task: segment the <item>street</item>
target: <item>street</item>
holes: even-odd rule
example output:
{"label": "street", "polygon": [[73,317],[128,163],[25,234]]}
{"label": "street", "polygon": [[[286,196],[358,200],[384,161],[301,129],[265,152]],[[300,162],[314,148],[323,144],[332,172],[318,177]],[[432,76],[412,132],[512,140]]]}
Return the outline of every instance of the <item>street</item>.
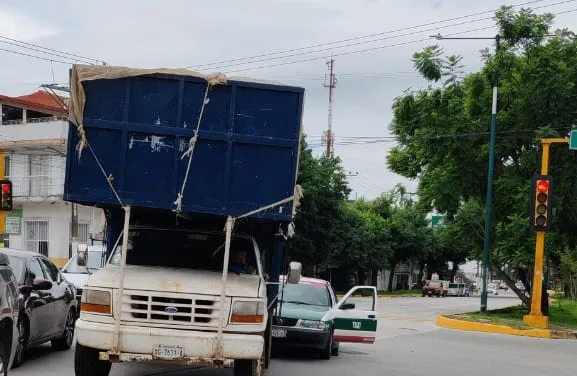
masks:
{"label": "street", "polygon": [[[439,313],[454,313],[476,310],[479,306],[479,297],[422,298],[418,297],[380,299],[378,303],[379,317],[379,329],[376,343],[372,345],[341,344],[341,354],[328,361],[308,358],[304,355],[295,354],[274,358],[266,376],[311,375],[324,376],[361,374],[366,375],[466,375],[470,376],[491,374],[500,375],[506,374],[541,375],[545,373],[560,375],[573,375],[577,350],[577,341],[549,340],[446,330],[436,327],[434,320]],[[62,352],[53,352],[48,344],[28,352],[25,362],[19,369],[12,370],[11,376],[30,376],[37,375],[50,376],[73,375],[73,350]],[[232,370],[196,369],[177,369],[158,366],[121,364],[113,365],[111,376],[185,375],[212,376],[232,376]],[[489,296],[489,310],[518,304],[518,300],[510,295],[503,294],[497,297]]]}

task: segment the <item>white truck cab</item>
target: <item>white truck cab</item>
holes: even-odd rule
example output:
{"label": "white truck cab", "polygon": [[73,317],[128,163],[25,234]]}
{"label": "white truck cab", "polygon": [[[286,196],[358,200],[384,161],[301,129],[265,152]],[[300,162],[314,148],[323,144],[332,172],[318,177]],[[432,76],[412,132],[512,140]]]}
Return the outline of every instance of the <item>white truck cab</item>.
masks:
{"label": "white truck cab", "polygon": [[[261,375],[270,340],[270,326],[267,307],[266,280],[257,243],[251,236],[235,235],[230,242],[230,267],[223,273],[223,265],[228,265],[225,247],[225,235],[221,233],[137,226],[131,226],[126,244],[128,251],[123,256],[123,247],[119,245],[115,247],[106,266],[90,275],[82,292],[80,316],[76,324],[77,340],[75,359],[76,376],[107,376],[113,362],[161,362],[187,366],[202,365],[225,367],[234,365],[234,375]],[[291,263],[290,283],[298,283],[301,271],[300,263]],[[80,251],[77,260],[83,262],[83,255]],[[247,267],[248,260],[248,270],[238,272],[240,267]]]}

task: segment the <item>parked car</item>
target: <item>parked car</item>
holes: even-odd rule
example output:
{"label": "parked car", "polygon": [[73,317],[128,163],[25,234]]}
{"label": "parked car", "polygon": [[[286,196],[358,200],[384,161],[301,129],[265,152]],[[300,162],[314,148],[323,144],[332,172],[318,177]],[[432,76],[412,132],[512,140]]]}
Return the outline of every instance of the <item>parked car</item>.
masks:
{"label": "parked car", "polygon": [[487,294],[499,295],[498,294],[498,292],[497,285],[493,283],[491,283],[487,285]]}
{"label": "parked car", "polygon": [[447,291],[445,287],[444,281],[436,280],[430,280],[424,285],[422,291],[422,295],[423,297],[428,296],[434,296],[432,295],[439,297],[444,296],[442,297],[447,296]]}
{"label": "parked car", "polygon": [[[272,351],[282,348],[296,348],[309,349],[320,353],[321,359],[329,359],[333,356],[338,356],[340,342],[374,343],[376,336],[377,323],[376,308],[377,293],[376,288],[369,286],[355,286],[338,302],[329,281],[320,279],[301,277],[299,284],[281,284],[279,291],[277,307],[273,318],[272,333]],[[356,308],[355,304],[348,302],[349,298],[360,290],[370,290],[373,297],[367,310]]]}
{"label": "parked car", "polygon": [[464,283],[449,283],[448,286],[446,293],[446,296],[455,296],[459,297],[468,296],[470,295],[470,291],[466,284]]}
{"label": "parked car", "polygon": [[10,265],[9,258],[4,253],[0,252],[0,375],[7,376],[14,358],[18,341],[17,332],[18,304],[18,288],[16,278]]}
{"label": "parked car", "polygon": [[78,255],[76,254],[67,262],[61,270],[62,274],[66,280],[74,284],[76,291],[76,298],[78,303],[78,307],[80,307],[83,288],[86,281],[90,275],[99,269],[104,265],[103,255],[104,255],[104,246],[95,246],[87,246],[85,257],[86,263],[84,266],[78,265],[77,260]]}
{"label": "parked car", "polygon": [[55,265],[46,257],[38,253],[26,251],[4,248],[3,252],[8,256],[17,281],[19,290],[18,303],[19,307],[17,329],[18,339],[13,367],[19,366],[23,362],[24,351],[28,348],[50,341],[54,350],[67,350],[72,346],[78,307],[74,285],[66,280]]}

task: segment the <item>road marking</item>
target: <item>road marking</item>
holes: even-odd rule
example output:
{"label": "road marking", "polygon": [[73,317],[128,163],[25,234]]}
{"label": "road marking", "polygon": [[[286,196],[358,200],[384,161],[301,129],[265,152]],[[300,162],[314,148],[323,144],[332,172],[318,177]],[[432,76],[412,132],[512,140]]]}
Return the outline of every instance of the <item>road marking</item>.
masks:
{"label": "road marking", "polygon": [[384,319],[398,321],[422,322],[435,322],[435,319],[427,318],[421,318],[405,316],[385,315],[380,315],[378,316],[380,319]]}

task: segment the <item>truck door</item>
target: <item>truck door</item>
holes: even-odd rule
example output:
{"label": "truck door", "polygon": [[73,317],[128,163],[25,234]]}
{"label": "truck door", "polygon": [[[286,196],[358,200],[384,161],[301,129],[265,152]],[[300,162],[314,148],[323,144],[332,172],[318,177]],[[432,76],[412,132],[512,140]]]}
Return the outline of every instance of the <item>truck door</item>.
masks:
{"label": "truck door", "polygon": [[[373,286],[354,286],[327,314],[327,319],[332,320],[334,325],[333,341],[344,342],[365,343],[370,344],[375,343],[377,327],[377,289]],[[363,292],[363,297],[353,297],[353,294]]]}

